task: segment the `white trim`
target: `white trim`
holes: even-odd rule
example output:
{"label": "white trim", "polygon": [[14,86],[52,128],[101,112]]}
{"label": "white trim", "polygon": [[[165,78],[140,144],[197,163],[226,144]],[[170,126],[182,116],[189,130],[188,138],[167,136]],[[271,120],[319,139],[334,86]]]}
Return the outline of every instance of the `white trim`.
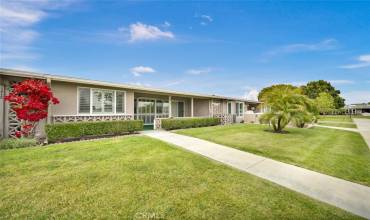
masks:
{"label": "white trim", "polygon": [[168,102],[169,104],[169,117],[172,117],[172,96],[169,96]]}
{"label": "white trim", "polygon": [[127,113],[127,104],[126,91],[124,91],[124,113]]}
{"label": "white trim", "polygon": [[[125,90],[105,89],[93,87],[91,87],[77,86],[77,111],[76,111],[78,116],[96,116],[94,115],[100,116],[104,116],[121,115],[129,115],[127,114],[126,114],[127,106],[126,92]],[[93,113],[92,107],[93,103],[93,90],[106,91],[108,91],[113,92],[112,103],[112,113],[104,113],[106,112],[100,113]],[[79,90],[80,88],[85,89],[89,89],[90,93],[90,113],[88,114],[84,113],[80,113],[79,109],[79,105],[80,95]],[[125,93],[124,94],[124,113],[117,113],[116,110],[116,95],[117,91]],[[104,102],[102,102],[102,105],[104,105]],[[71,116],[69,115],[63,115],[66,116]],[[104,111],[104,106],[102,110]]]}
{"label": "white trim", "polygon": [[192,96],[191,101],[191,117],[194,117],[194,99]]}
{"label": "white trim", "polygon": [[86,84],[94,86],[114,87],[121,88],[125,90],[129,89],[163,94],[166,95],[176,95],[189,97],[202,98],[211,98],[232,100],[239,101],[244,101],[252,103],[261,103],[261,102],[243,99],[234,97],[229,97],[216,95],[198,94],[200,93],[183,92],[168,90],[155,88],[151,88],[126,84],[122,84],[93,80],[84,79],[72,77],[61,76],[49,74],[38,73],[27,71],[7,69],[5,68],[0,68],[0,73],[4,75],[17,76],[22,77],[35,78],[39,78],[43,79],[49,77],[53,81],[68,82],[80,84]]}
{"label": "white trim", "polygon": [[93,115],[89,114],[79,114],[63,115],[54,115],[51,117],[59,117],[74,116],[132,116],[132,114],[124,114],[118,113],[120,114],[91,114]]}
{"label": "white trim", "polygon": [[[245,103],[243,102],[235,102],[236,111],[235,112],[238,117],[240,117],[244,116],[245,110]],[[242,104],[243,108],[242,107],[242,111],[240,114],[239,110],[240,112],[240,104]]]}
{"label": "white trim", "polygon": [[[227,101],[227,112],[226,110],[227,114],[232,114],[233,114],[232,111],[232,102],[231,101]],[[229,112],[229,103],[230,105],[230,113]]]}

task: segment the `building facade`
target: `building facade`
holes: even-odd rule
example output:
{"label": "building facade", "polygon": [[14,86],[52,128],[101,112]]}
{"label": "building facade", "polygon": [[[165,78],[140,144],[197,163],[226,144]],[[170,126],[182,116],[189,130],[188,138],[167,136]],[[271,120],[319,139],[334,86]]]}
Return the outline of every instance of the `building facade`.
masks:
{"label": "building facade", "polygon": [[30,72],[6,69],[0,69],[0,115],[1,119],[0,128],[0,137],[10,137],[14,136],[16,131],[20,129],[21,122],[17,118],[7,102],[4,101],[4,96],[9,93],[12,84],[29,78],[42,80],[49,85],[53,93],[61,102],[57,105],[50,105],[49,110],[48,118],[39,124],[38,129],[39,135],[43,135],[43,126],[47,123],[56,123],[86,121],[123,120],[127,120],[136,119],[143,120],[145,125],[152,125],[156,118],[183,117],[228,117],[230,122],[235,123],[243,121],[244,112],[258,111],[258,102],[238,98],[173,91],[136,86],[125,84],[120,84],[45,74],[34,73]]}

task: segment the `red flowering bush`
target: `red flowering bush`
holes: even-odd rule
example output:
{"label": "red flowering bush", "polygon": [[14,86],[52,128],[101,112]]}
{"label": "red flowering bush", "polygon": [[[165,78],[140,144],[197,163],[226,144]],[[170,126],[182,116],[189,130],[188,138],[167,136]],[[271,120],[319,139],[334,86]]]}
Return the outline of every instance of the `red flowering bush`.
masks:
{"label": "red flowering bush", "polygon": [[59,100],[53,96],[51,90],[48,86],[44,81],[32,79],[26,80],[12,85],[12,89],[9,95],[5,96],[5,100],[10,102],[11,107],[15,112],[18,119],[26,121],[22,126],[22,130],[15,133],[18,138],[23,134],[28,135],[32,132],[38,122],[43,119],[47,117],[48,113],[47,111],[50,103],[54,104],[58,104]]}

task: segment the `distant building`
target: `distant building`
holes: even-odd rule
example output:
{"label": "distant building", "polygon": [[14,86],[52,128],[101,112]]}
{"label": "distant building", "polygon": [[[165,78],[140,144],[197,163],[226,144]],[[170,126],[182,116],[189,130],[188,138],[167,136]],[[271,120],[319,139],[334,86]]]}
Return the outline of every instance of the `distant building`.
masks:
{"label": "distant building", "polygon": [[347,114],[357,114],[370,115],[370,102],[368,103],[361,103],[348,105],[344,107],[345,110]]}

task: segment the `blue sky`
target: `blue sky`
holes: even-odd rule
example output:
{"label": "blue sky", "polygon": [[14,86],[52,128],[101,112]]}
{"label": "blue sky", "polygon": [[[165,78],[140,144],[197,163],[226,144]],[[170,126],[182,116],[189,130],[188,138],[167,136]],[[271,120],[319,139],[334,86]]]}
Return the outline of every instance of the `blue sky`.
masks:
{"label": "blue sky", "polygon": [[1,40],[0,57],[1,67],[21,69],[93,79],[186,91],[253,98],[262,87],[277,83],[289,83],[300,85],[312,80],[324,79],[329,81],[340,90],[349,103],[370,101],[370,2],[196,2],[94,1],[50,1],[46,0],[32,1],[18,1],[1,1],[0,26]]}

